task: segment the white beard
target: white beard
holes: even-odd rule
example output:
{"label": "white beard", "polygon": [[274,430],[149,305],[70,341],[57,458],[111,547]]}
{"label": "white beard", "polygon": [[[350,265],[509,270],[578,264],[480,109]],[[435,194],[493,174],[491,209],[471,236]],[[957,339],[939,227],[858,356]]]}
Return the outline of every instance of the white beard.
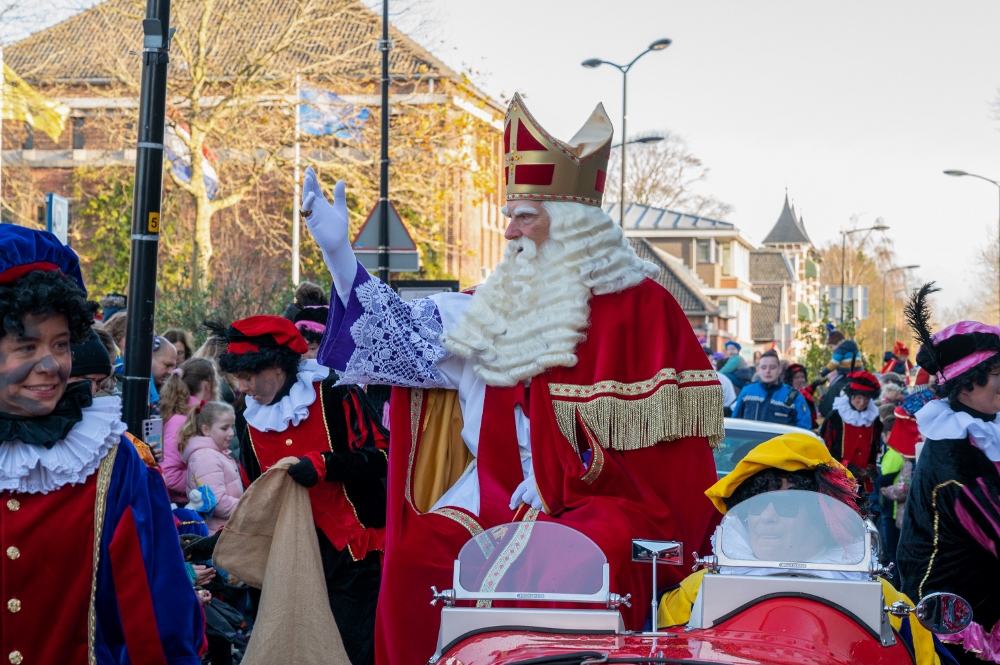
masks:
{"label": "white beard", "polygon": [[584,338],[583,330],[588,326],[590,290],[576,271],[563,264],[553,254],[553,243],[547,242],[540,251],[532,240],[522,237],[509,242],[502,262],[484,284],[476,289],[472,302],[456,328],[441,339],[445,348],[459,356],[476,359],[474,370],[488,385],[511,386],[555,366],[573,366],[578,362],[573,350]]}
{"label": "white beard", "polygon": [[589,301],[592,295],[621,291],[659,273],[655,267],[637,257],[619,227],[599,208],[576,203],[546,202],[544,206],[551,219],[550,238],[540,248],[525,236],[509,241],[502,261],[484,284],[477,288],[470,305],[455,329],[442,337],[442,344],[451,353],[475,360],[474,370],[489,386],[511,386],[540,374],[550,367],[573,367],[577,364],[576,347],[584,340],[590,313]]}

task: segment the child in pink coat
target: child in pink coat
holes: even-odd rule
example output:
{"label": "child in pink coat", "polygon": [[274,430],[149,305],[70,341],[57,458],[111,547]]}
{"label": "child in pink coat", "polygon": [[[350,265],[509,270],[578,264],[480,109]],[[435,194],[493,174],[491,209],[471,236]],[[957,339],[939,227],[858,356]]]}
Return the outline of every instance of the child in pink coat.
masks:
{"label": "child in pink coat", "polygon": [[237,463],[230,455],[229,445],[234,435],[235,414],[231,406],[223,402],[208,402],[192,410],[178,434],[178,448],[187,467],[186,476],[186,487],[189,492],[205,485],[212,490],[217,502],[213,514],[205,520],[209,529],[213,533],[223,526],[231,515],[243,493],[243,487]]}

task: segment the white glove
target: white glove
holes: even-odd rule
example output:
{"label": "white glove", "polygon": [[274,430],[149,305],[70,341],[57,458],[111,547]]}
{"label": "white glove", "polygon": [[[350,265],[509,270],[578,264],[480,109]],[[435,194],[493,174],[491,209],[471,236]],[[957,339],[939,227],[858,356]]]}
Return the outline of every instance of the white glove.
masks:
{"label": "white glove", "polygon": [[203,498],[201,493],[198,489],[193,489],[188,492],[189,503],[185,507],[196,512],[203,507]]}
{"label": "white glove", "polygon": [[307,227],[323,253],[324,259],[331,272],[336,291],[345,302],[355,278],[357,265],[349,240],[349,216],[346,204],[345,190],[346,186],[343,180],[338,181],[335,187],[333,204],[327,201],[312,167],[307,167],[302,190],[302,199],[300,208],[303,212],[312,211],[305,219]]}
{"label": "white glove", "polygon": [[543,510],[543,504],[533,475],[530,475],[518,485],[511,498],[510,508],[514,510],[522,503],[528,505],[532,508],[538,510]]}

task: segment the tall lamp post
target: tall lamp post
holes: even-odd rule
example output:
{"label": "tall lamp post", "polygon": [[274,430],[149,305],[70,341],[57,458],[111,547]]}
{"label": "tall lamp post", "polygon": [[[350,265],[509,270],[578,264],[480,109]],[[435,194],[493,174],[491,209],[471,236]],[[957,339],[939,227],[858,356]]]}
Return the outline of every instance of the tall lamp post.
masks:
{"label": "tall lamp post", "polygon": [[[976,178],[990,183],[997,187],[1000,192],[1000,182],[994,180],[983,176],[959,170],[945,170],[944,174],[958,177],[967,176]],[[1000,265],[998,265],[998,285],[1000,285]],[[1000,306],[1000,291],[998,291],[998,306]],[[1000,261],[1000,253],[998,253],[998,261]],[[1000,245],[998,245],[998,251],[1000,251]],[[998,309],[998,315],[1000,315],[1000,309]],[[1000,228],[998,228],[998,233],[1000,233]]]}
{"label": "tall lamp post", "polygon": [[652,51],[662,51],[672,44],[672,40],[667,38],[654,41],[641,53],[625,66],[595,58],[588,59],[581,63],[584,67],[595,68],[605,64],[617,68],[623,75],[622,101],[623,105],[622,113],[621,158],[620,213],[620,222],[623,228],[625,224],[625,181],[627,136],[626,138],[627,75],[632,66],[643,56]]}
{"label": "tall lamp post", "polygon": [[902,271],[919,268],[919,265],[913,264],[915,265],[910,265],[891,268],[883,272],[882,306],[882,347],[883,354],[886,350],[886,288],[887,276],[891,273],[898,271]]}
{"label": "tall lamp post", "polygon": [[898,304],[898,297],[901,293],[905,298],[908,294],[906,290],[895,290],[893,294],[894,298],[894,309],[893,332],[893,337],[895,340],[898,336],[897,322],[899,309]]}
{"label": "tall lamp post", "polygon": [[843,322],[845,313],[845,297],[846,265],[846,241],[848,236],[859,232],[884,231],[890,228],[884,224],[881,218],[877,218],[875,226],[858,229],[846,230],[841,230],[842,240],[842,246],[840,306],[840,321]]}

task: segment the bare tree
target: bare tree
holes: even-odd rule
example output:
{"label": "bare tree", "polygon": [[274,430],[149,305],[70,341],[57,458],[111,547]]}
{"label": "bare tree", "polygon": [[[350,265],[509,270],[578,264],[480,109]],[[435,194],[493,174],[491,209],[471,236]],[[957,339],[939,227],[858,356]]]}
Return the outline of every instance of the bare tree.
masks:
{"label": "bare tree", "polygon": [[[707,180],[709,170],[698,157],[694,155],[682,138],[666,133],[666,138],[658,143],[629,145],[627,149],[626,162],[626,201],[722,220],[731,212],[731,206],[712,196],[697,192],[698,186]],[[617,197],[620,190],[620,154],[616,160],[613,154],[606,191]]]}

